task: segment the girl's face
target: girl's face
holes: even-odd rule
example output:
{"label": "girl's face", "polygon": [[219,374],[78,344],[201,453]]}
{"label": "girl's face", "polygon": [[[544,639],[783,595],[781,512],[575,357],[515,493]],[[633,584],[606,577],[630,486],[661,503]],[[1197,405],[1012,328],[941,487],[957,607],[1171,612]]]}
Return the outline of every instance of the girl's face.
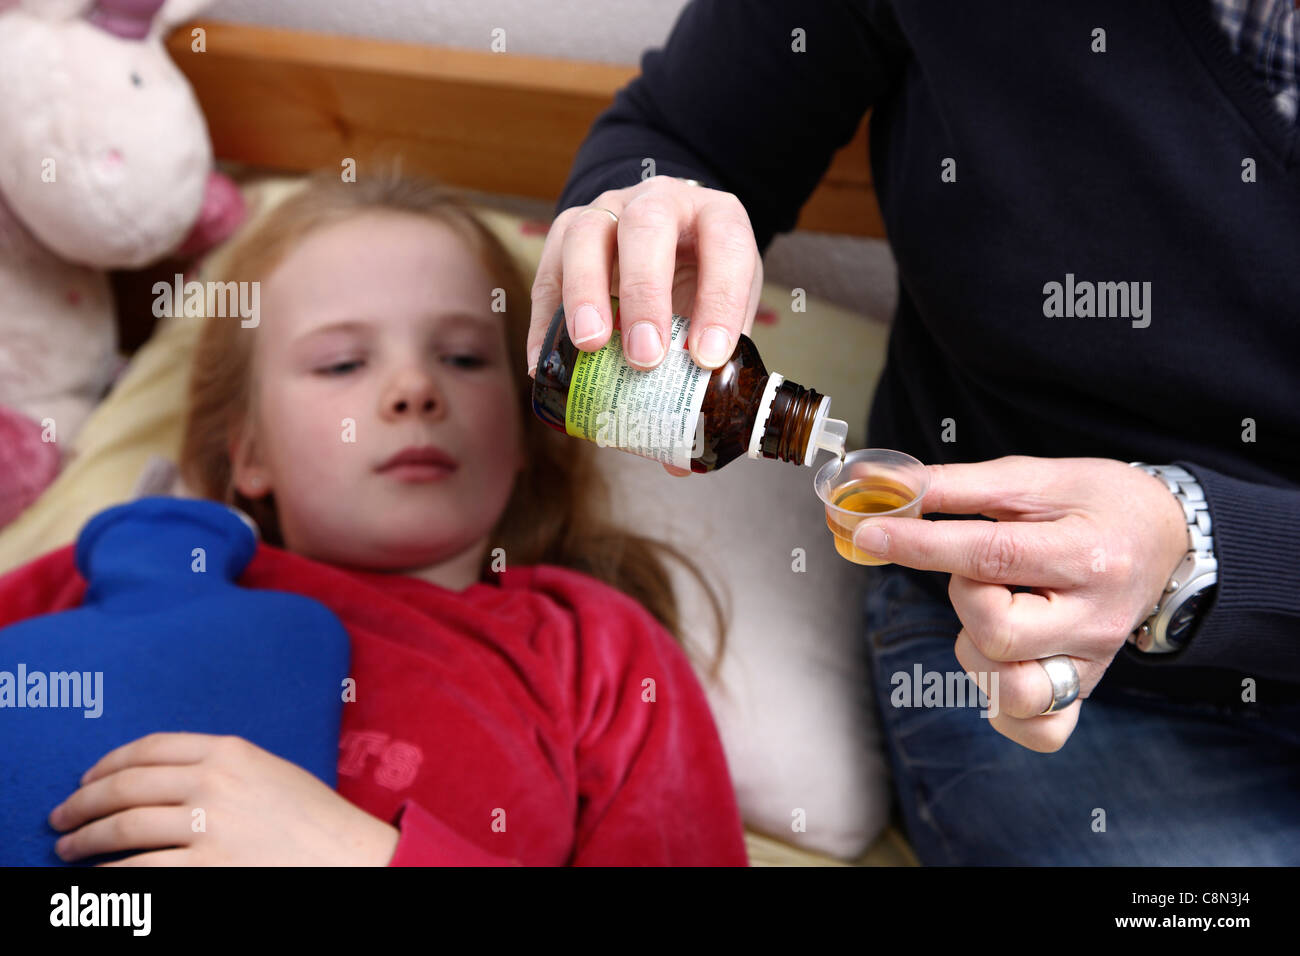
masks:
{"label": "girl's face", "polygon": [[[517,393],[507,351],[504,313],[492,312],[494,281],[465,241],[448,226],[426,217],[401,212],[369,211],[314,232],[300,242],[261,285],[262,316],[254,358],[254,441],[236,441],[232,456],[236,486],[249,499],[273,491],[286,548],[316,560],[359,568],[407,573],[459,591],[477,580],[490,532],[503,513],[524,458]],[[455,461],[455,467],[435,473],[381,469],[399,451],[433,445]]]}

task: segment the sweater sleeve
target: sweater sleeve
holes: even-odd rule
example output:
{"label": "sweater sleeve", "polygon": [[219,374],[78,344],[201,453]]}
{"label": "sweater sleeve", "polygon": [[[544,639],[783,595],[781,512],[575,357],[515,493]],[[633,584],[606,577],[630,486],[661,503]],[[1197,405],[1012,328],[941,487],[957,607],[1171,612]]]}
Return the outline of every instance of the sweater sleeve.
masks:
{"label": "sweater sleeve", "polygon": [[748,866],[743,827],[725,755],[705,694],[682,648],[643,606],[618,591],[582,615],[577,679],[576,746],[578,781],[578,817],[571,865]]}
{"label": "sweater sleeve", "polygon": [[1125,645],[1130,655],[1156,667],[1213,667],[1230,669],[1264,678],[1300,684],[1300,488],[1265,485],[1231,477],[1199,464],[1181,460],[1174,463],[1191,473],[1203,490],[1210,515],[1214,552],[1218,564],[1216,593],[1195,629],[1189,644],[1175,655],[1142,654]]}
{"label": "sweater sleeve", "polygon": [[800,209],[824,174],[835,151],[850,142],[867,110],[900,75],[907,50],[887,4],[855,0],[824,0],[805,4],[779,0],[694,0],[684,8],[664,46],[643,54],[640,75],[618,93],[613,104],[598,117],[577,155],[555,211],[590,202],[603,191],[634,186],[643,179],[644,159],[654,159],[655,174],[682,176],[737,195],[748,211],[760,251],[765,251],[775,234],[793,229]]}
{"label": "sweater sleeve", "polygon": [[519,861],[494,854],[481,848],[463,837],[437,817],[413,800],[404,800],[392,822],[400,831],[398,843],[388,866],[519,866]]}

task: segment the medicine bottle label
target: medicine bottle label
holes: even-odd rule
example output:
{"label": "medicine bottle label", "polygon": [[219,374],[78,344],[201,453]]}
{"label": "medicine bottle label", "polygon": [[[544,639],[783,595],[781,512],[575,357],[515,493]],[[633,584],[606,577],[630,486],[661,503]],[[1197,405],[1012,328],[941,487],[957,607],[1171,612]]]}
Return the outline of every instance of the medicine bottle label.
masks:
{"label": "medicine bottle label", "polygon": [[650,372],[630,367],[623,355],[620,332],[616,326],[606,346],[595,352],[579,352],[570,381],[566,415],[566,433],[687,470],[696,448],[701,409],[712,371],[697,367],[687,347],[689,319],[673,315],[670,346],[662,363]]}

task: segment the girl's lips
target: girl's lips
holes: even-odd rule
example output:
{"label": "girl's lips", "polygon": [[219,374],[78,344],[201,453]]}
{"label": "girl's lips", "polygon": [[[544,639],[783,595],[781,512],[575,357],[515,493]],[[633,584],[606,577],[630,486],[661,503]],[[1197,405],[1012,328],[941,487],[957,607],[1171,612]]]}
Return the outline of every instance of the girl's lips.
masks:
{"label": "girl's lips", "polygon": [[403,463],[387,467],[380,473],[406,483],[416,483],[435,482],[451,476],[456,469],[445,465],[429,463]]}
{"label": "girl's lips", "polygon": [[455,470],[458,463],[446,452],[432,444],[409,446],[391,457],[383,464],[379,466],[379,470],[386,470],[400,464],[420,464],[437,465]]}

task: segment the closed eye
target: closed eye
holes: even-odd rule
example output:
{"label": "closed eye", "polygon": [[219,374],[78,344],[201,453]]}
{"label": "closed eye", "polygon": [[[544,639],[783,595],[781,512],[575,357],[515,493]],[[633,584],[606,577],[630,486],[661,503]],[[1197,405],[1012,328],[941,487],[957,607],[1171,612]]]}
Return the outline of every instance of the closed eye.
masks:
{"label": "closed eye", "polygon": [[[349,373],[363,364],[362,360],[353,360],[330,365],[317,370],[317,374],[329,377],[338,377]],[[478,368],[487,364],[483,358],[477,355],[461,354],[446,357],[456,363],[463,363],[458,367],[467,368]]]}

